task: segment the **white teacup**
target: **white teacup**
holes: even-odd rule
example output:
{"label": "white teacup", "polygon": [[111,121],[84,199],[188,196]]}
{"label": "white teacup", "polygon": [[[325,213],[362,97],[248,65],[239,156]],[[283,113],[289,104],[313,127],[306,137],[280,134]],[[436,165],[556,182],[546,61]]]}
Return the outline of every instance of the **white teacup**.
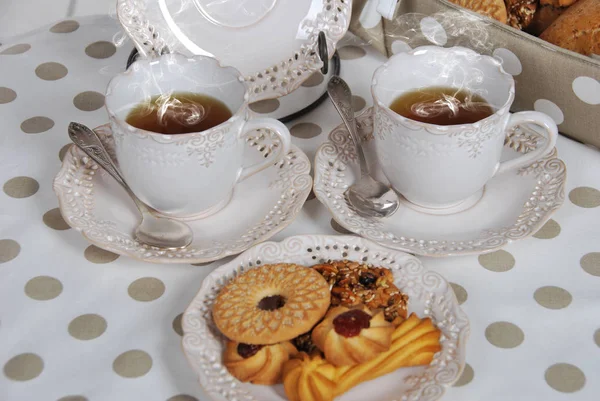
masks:
{"label": "white teacup", "polygon": [[[110,80],[106,96],[106,104],[116,145],[116,154],[122,173],[135,194],[142,200],[164,215],[181,218],[202,218],[214,213],[228,204],[236,184],[282,159],[289,152],[290,136],[288,129],[279,121],[269,118],[253,118],[248,108],[248,92],[240,73],[232,67],[221,67],[216,59],[200,56],[188,58],[178,54],[166,54],[157,59],[136,61],[127,71]],[[143,130],[132,126],[125,121],[128,114],[134,107],[156,95],[173,92],[192,92],[211,96],[223,102],[232,111],[232,117],[224,123],[201,132],[173,135],[167,135]],[[242,159],[247,135],[257,129],[275,134],[278,138],[275,147],[276,151],[256,165],[242,167]]]}
{"label": "white teacup", "polygon": [[[460,47],[444,48],[433,46],[423,46],[408,52],[394,55],[374,73],[371,89],[374,100],[374,124],[376,153],[384,174],[394,188],[417,208],[434,213],[453,213],[469,207],[480,199],[485,183],[495,175],[530,164],[551,151],[555,145],[557,134],[557,126],[551,118],[542,113],[530,111],[511,114],[509,112],[515,94],[513,77],[503,70],[500,62],[494,58],[480,55],[469,49]],[[496,111],[493,115],[471,124],[453,125],[435,125],[411,120],[392,111],[389,106],[398,96],[416,89],[441,86],[466,89],[472,93],[481,95]],[[510,161],[500,162],[501,155],[506,133],[512,128],[523,123],[532,123],[542,127],[546,138],[545,144],[537,149]]]}

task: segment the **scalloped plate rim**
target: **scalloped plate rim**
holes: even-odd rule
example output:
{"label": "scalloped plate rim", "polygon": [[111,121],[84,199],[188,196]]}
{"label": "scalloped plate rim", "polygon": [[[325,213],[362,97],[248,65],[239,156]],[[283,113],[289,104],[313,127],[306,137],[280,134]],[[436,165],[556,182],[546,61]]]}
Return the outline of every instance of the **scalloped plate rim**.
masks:
{"label": "scalloped plate rim", "polygon": [[[265,92],[255,93],[250,91],[250,103],[266,100],[275,99],[285,96],[291,93],[295,90],[314,73],[320,71],[320,66],[312,66],[308,63],[302,63],[295,68],[303,71],[302,80],[296,83],[289,88],[281,88],[278,90],[271,88]],[[353,0],[346,0],[345,6],[347,11],[344,15],[345,19],[345,24],[341,25],[335,25],[341,27],[341,32],[334,36],[333,31],[333,25],[329,25],[325,30],[321,31],[325,33],[329,59],[331,59],[339,43],[348,31],[350,26],[353,7]],[[250,77],[254,77],[263,72],[281,64],[294,57],[294,52],[298,52],[302,48],[291,50],[288,56],[286,52],[286,58],[277,62],[277,64],[264,66],[260,70],[247,74],[243,74],[245,83],[251,84]],[[131,38],[133,34],[129,32],[132,27],[125,27],[121,19],[122,11],[117,3],[117,13],[119,22],[124,28],[124,32],[134,45],[139,50],[137,40]],[[177,37],[168,26],[165,21],[157,25],[166,25],[161,27],[161,32],[165,29],[170,32],[170,35]],[[120,0],[119,3],[128,4],[133,4],[136,0]],[[184,47],[186,53],[191,53],[182,42],[177,44]],[[156,21],[154,21],[154,29],[156,29]],[[320,12],[328,11],[323,8]],[[216,55],[211,57],[219,59]],[[146,1],[158,1],[156,0],[143,0]],[[307,38],[306,43],[310,42]],[[325,0],[322,5],[325,6]]]}
{"label": "scalloped plate rim", "polygon": [[[203,279],[200,288],[182,314],[182,329],[184,333],[180,342],[181,349],[188,363],[197,376],[200,387],[204,390],[211,400],[220,401],[225,397],[216,398],[211,394],[202,382],[202,375],[196,369],[191,352],[186,349],[185,339],[188,332],[185,316],[202,313],[195,305],[197,299],[201,298],[202,294],[210,292],[211,287],[215,284],[220,277],[226,276],[237,270],[238,266],[245,265],[244,259],[259,246],[279,246],[290,241],[306,239],[312,240],[334,238],[342,243],[347,241],[364,244],[370,247],[380,248],[381,251],[401,255],[408,260],[415,260],[424,270],[420,273],[435,272],[446,284],[448,289],[445,295],[449,295],[453,308],[462,319],[464,326],[460,329],[457,342],[459,343],[458,352],[460,366],[455,379],[442,385],[442,391],[438,398],[433,398],[428,401],[439,400],[445,395],[445,391],[460,379],[466,365],[466,348],[470,335],[471,325],[468,316],[461,307],[455,293],[448,280],[441,274],[436,271],[427,269],[420,259],[411,253],[386,247],[368,239],[354,235],[334,235],[307,234],[287,237],[280,241],[267,241],[254,245],[238,255],[232,260],[218,267]],[[273,263],[266,260],[261,265]],[[399,401],[399,397],[389,401]],[[400,271],[392,269],[395,274]],[[420,401],[420,397],[412,401]]]}

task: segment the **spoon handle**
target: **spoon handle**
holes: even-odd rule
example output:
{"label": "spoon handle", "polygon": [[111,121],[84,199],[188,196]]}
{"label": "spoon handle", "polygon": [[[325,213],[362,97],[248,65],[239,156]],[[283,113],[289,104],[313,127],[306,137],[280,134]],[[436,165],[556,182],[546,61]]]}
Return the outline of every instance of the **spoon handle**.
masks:
{"label": "spoon handle", "polygon": [[327,90],[328,94],[346,126],[355,145],[358,156],[361,174],[361,176],[369,175],[368,165],[361,145],[361,139],[358,133],[354,115],[354,111],[352,105],[352,94],[350,89],[346,82],[339,76],[333,76],[328,83]]}
{"label": "spoon handle", "polygon": [[97,163],[117,181],[127,192],[133,200],[141,213],[149,213],[149,208],[136,196],[128,185],[117,167],[116,167],[107,151],[95,132],[86,126],[75,122],[70,122],[68,129],[69,136],[73,143]]}

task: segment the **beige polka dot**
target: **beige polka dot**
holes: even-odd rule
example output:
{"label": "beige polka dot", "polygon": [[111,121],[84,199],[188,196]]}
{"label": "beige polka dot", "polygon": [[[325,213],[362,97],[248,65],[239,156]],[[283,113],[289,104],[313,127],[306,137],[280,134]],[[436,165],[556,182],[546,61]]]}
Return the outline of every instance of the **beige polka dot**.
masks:
{"label": "beige polka dot", "polygon": [[23,53],[29,50],[32,47],[28,44],[17,44],[6,49],[1,52],[0,53],[0,54],[5,55],[15,55]]}
{"label": "beige polka dot", "polygon": [[200,263],[196,263],[190,265],[195,266],[201,267],[210,265],[214,262],[204,262]]}
{"label": "beige polka dot", "polygon": [[60,149],[59,154],[59,159],[61,162],[63,161],[65,156],[67,152],[70,148],[72,144],[66,144]]}
{"label": "beige polka dot", "polygon": [[580,264],[584,271],[594,276],[600,277],[600,252],[592,252],[583,256],[580,260]]}
{"label": "beige polka dot", "polygon": [[508,252],[503,250],[499,250],[494,252],[478,256],[479,263],[488,270],[495,272],[505,272],[512,269],[515,264],[515,260],[513,256]]}
{"label": "beige polka dot", "polygon": [[554,220],[550,219],[537,232],[533,237],[540,239],[551,239],[556,237],[561,233],[561,228],[559,224]]}
{"label": "beige polka dot", "polygon": [[56,401],[89,401],[86,397],[78,395],[68,395],[70,396],[66,396],[59,399]]}
{"label": "beige polka dot", "polygon": [[356,95],[352,95],[352,105],[354,112],[357,112],[361,110],[366,106],[366,102],[365,99],[360,96]]}
{"label": "beige polka dot", "polygon": [[5,104],[9,103],[13,101],[17,98],[17,95],[15,91],[9,88],[5,87],[0,87],[0,104]]}
{"label": "beige polka dot", "polygon": [[184,394],[180,394],[169,398],[167,401],[198,401],[198,399],[192,396]]}
{"label": "beige polka dot", "polygon": [[324,76],[318,71],[314,73],[309,77],[309,78],[302,83],[302,86],[307,87],[312,87],[320,85],[324,80]]}
{"label": "beige polka dot", "polygon": [[116,48],[114,44],[110,42],[104,41],[99,41],[94,43],[93,43],[86,47],[85,52],[90,57],[98,59],[104,59],[110,57],[115,54]]}
{"label": "beige polka dot", "polygon": [[357,59],[365,56],[366,52],[364,48],[358,46],[350,45],[349,46],[345,46],[339,49],[338,48],[338,52],[340,59],[344,60],[348,60]]}
{"label": "beige polka dot", "polygon": [[103,107],[105,99],[104,95],[98,92],[90,91],[87,91],[80,93],[74,97],[73,102],[74,106],[78,109],[84,111],[94,111],[99,109]]}
{"label": "beige polka dot", "polygon": [[584,387],[586,380],[584,373],[577,367],[573,365],[565,363],[557,363],[548,368],[545,373],[545,379],[549,386],[560,392],[567,393],[571,393],[580,390]]}
{"label": "beige polka dot", "polygon": [[316,124],[308,122],[302,122],[295,125],[291,127],[290,132],[294,137],[305,139],[313,138],[321,134],[322,130],[320,126]]}
{"label": "beige polka dot", "polygon": [[50,210],[43,215],[43,222],[49,227],[56,230],[66,230],[71,228],[65,221],[61,213],[59,208],[55,208]]}
{"label": "beige polka dot", "polygon": [[152,359],[149,354],[141,350],[130,350],[119,355],[113,362],[113,370],[119,375],[126,378],[134,378],[142,376],[149,372],[152,366]]}
{"label": "beige polka dot", "polygon": [[62,293],[63,287],[62,283],[58,279],[48,276],[38,276],[29,280],[26,284],[24,290],[26,295],[33,299],[42,301],[54,299]]}
{"label": "beige polka dot", "polygon": [[279,99],[266,99],[268,100],[263,100],[255,102],[249,105],[250,109],[255,112],[264,114],[266,113],[270,113],[276,110],[280,105]]}
{"label": "beige polka dot", "polygon": [[44,132],[52,129],[55,124],[53,120],[47,117],[43,116],[36,116],[26,120],[22,122],[21,126],[21,130],[28,134],[36,134]]}
{"label": "beige polka dot", "polygon": [[537,289],[534,294],[534,298],[540,305],[549,309],[561,309],[567,307],[572,301],[572,297],[570,293],[564,289],[559,287],[553,286],[545,286]]}
{"label": "beige polka dot", "polygon": [[70,396],[66,396],[59,399],[56,401],[89,401],[86,397],[78,395],[68,395]]}
{"label": "beige polka dot", "polygon": [[316,196],[313,190],[311,190],[307,198],[307,202],[308,201],[312,200],[316,198]]}
{"label": "beige polka dot", "polygon": [[600,329],[599,329],[595,331],[594,336],[594,341],[599,348],[600,346]]}
{"label": "beige polka dot", "polygon": [[454,283],[450,283],[451,286],[455,294],[458,301],[459,305],[463,304],[467,299],[468,298],[468,294],[464,287],[458,284]]}
{"label": "beige polka dot", "polygon": [[44,80],[51,81],[58,80],[65,77],[68,73],[68,69],[63,65],[59,63],[55,62],[48,62],[41,64],[36,68],[35,72],[38,77]]}
{"label": "beige polka dot", "polygon": [[136,280],[129,285],[128,290],[128,294],[135,300],[143,302],[147,302],[155,300],[159,298],[163,295],[165,291],[165,287],[164,283],[160,280],[156,278],[152,277],[145,277]]}
{"label": "beige polka dot", "polygon": [[119,255],[109,251],[99,248],[94,245],[91,245],[85,249],[84,254],[85,258],[92,263],[103,264],[112,262],[117,259]]}
{"label": "beige polka dot", "polygon": [[353,233],[343,227],[333,219],[331,219],[330,223],[332,228],[336,231],[341,234],[351,234]]}
{"label": "beige polka dot", "polygon": [[495,322],[488,326],[485,331],[485,336],[490,343],[500,348],[514,348],[520,345],[524,339],[524,333],[519,327],[509,322]]}
{"label": "beige polka dot", "polygon": [[7,362],[4,367],[4,374],[10,379],[18,381],[25,381],[33,379],[40,375],[44,367],[43,360],[38,355],[31,353],[24,353],[14,357]]}
{"label": "beige polka dot", "polygon": [[84,314],[73,319],[68,326],[68,332],[73,337],[80,340],[89,340],[97,338],[104,333],[107,327],[107,322],[102,316],[95,314]]}
{"label": "beige polka dot", "polygon": [[594,188],[588,187],[579,187],[572,190],[569,194],[569,198],[573,204],[585,208],[594,208],[600,206],[600,191]]}
{"label": "beige polka dot", "polygon": [[182,321],[182,316],[183,314],[181,313],[175,317],[172,323],[173,330],[178,334],[178,335],[183,336]]}
{"label": "beige polka dot", "polygon": [[28,177],[23,176],[19,176],[6,181],[3,187],[4,192],[9,196],[15,198],[25,198],[33,195],[37,192],[39,188],[39,184],[35,179]]}
{"label": "beige polka dot", "polygon": [[472,367],[467,362],[464,369],[462,374],[455,384],[453,385],[456,387],[464,386],[472,381],[474,377],[474,372]]}
{"label": "beige polka dot", "polygon": [[15,241],[11,239],[0,239],[0,264],[10,261],[17,257],[20,252],[20,245]]}
{"label": "beige polka dot", "polygon": [[77,21],[71,20],[65,20],[67,21],[63,21],[56,24],[50,28],[50,32],[55,33],[68,33],[73,32],[78,29],[80,25]]}

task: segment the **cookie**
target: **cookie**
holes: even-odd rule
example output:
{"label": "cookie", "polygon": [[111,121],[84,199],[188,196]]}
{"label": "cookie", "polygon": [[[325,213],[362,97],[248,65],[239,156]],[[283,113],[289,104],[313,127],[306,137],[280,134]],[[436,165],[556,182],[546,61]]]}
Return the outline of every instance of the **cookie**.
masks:
{"label": "cookie", "polygon": [[503,23],[507,23],[507,12],[504,0],[448,0],[451,2],[460,6],[497,20]]}
{"label": "cookie", "polygon": [[330,304],[329,284],[318,272],[310,268],[294,264],[273,264],[254,268],[231,280],[217,295],[212,312],[214,322],[223,335],[236,342],[261,345],[277,343],[290,340],[299,335],[308,332],[325,314]]}
{"label": "cookie", "polygon": [[510,26],[520,30],[527,28],[532,22],[538,7],[538,0],[505,0],[508,17],[507,22]]}
{"label": "cookie", "polygon": [[225,352],[223,356],[223,363],[230,373],[242,382],[250,382],[254,384],[271,385],[281,382],[281,377],[284,364],[293,356],[297,354],[297,350],[292,343],[286,342],[270,345],[252,345],[228,341]]}

